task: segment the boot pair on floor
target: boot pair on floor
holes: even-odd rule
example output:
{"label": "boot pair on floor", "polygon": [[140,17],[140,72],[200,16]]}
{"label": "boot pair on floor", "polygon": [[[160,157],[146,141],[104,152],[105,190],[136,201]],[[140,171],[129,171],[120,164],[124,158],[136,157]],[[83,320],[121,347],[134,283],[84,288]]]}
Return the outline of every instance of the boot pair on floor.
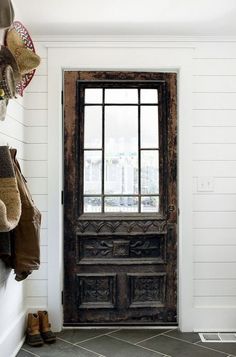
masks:
{"label": "boot pair on floor", "polygon": [[38,311],[38,313],[29,313],[28,315],[27,332],[26,342],[28,345],[38,347],[36,346],[41,346],[45,343],[52,343],[56,341],[56,337],[50,328],[51,328],[51,324],[49,323],[48,312],[46,311]]}

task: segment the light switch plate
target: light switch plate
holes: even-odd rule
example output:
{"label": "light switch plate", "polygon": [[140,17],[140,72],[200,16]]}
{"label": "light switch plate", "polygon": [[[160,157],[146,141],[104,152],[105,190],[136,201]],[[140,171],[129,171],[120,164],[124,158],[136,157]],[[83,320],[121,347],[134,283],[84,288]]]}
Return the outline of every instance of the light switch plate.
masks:
{"label": "light switch plate", "polygon": [[214,179],[215,178],[206,176],[208,177],[202,176],[204,177],[198,177],[197,180],[197,191],[200,192],[213,192],[214,190]]}

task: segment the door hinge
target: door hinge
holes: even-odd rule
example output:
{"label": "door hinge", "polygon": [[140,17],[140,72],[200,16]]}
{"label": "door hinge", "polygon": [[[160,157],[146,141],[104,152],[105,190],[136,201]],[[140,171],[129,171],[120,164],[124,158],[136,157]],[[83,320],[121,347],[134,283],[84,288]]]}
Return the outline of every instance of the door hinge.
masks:
{"label": "door hinge", "polygon": [[63,206],[64,202],[64,192],[62,189],[61,194],[61,203]]}
{"label": "door hinge", "polygon": [[61,105],[65,104],[64,103],[64,93],[65,92],[61,91]]}
{"label": "door hinge", "polygon": [[61,291],[61,303],[63,306],[64,302],[64,293],[65,292]]}

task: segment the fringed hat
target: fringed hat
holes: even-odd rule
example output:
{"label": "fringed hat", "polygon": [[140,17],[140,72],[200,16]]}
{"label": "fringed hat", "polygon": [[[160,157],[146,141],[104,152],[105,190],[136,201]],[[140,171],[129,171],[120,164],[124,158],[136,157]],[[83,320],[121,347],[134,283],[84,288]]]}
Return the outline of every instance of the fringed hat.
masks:
{"label": "fringed hat", "polygon": [[12,161],[9,149],[7,146],[0,146],[0,232],[6,232],[11,230],[15,228],[19,221],[21,214],[21,205],[20,194],[18,188],[14,170]]}
{"label": "fringed hat", "polygon": [[11,28],[7,31],[5,39],[5,43],[15,58],[19,69],[19,71],[22,77],[21,81],[17,84],[16,89],[19,95],[23,96],[23,92],[28,85],[32,79],[35,73],[35,69],[39,66],[40,62],[40,57],[35,53],[35,49],[31,38],[27,30],[23,25],[23,24],[18,21],[14,21]]}

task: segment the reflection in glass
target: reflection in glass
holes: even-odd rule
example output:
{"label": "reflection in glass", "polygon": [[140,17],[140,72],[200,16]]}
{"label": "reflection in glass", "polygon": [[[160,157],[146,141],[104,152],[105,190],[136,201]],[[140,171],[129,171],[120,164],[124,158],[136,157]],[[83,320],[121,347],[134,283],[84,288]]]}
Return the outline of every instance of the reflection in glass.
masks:
{"label": "reflection in glass", "polygon": [[94,88],[86,88],[85,91],[85,103],[88,104],[94,104],[98,103],[102,104],[103,96],[103,91],[102,89]]}
{"label": "reflection in glass", "polygon": [[153,104],[158,103],[158,90],[156,89],[141,89],[140,100],[140,101],[142,104],[145,103]]}
{"label": "reflection in glass", "polygon": [[105,212],[138,212],[138,198],[136,197],[105,197]]}
{"label": "reflection in glass", "polygon": [[101,212],[101,197],[84,197],[84,212],[87,213],[97,212]]}
{"label": "reflection in glass", "polygon": [[158,212],[159,210],[159,196],[144,196],[146,197],[141,197],[141,212]]}
{"label": "reflection in glass", "polygon": [[158,194],[159,192],[159,151],[157,150],[142,150],[141,153],[141,194]]}
{"label": "reflection in glass", "polygon": [[158,131],[158,106],[141,106],[141,148],[158,148],[159,144]]}
{"label": "reflection in glass", "polygon": [[101,182],[102,162],[102,155],[101,151],[84,151],[84,194],[100,194],[101,192]]}
{"label": "reflection in glass", "polygon": [[102,107],[100,106],[86,106],[85,108],[84,123],[84,147],[87,148],[101,148],[102,146]]}
{"label": "reflection in glass", "polygon": [[132,107],[128,106],[124,107],[120,106],[105,107],[105,185],[105,194],[133,194],[138,192],[138,111],[137,107]]}
{"label": "reflection in glass", "polygon": [[105,92],[105,103],[114,103],[112,104],[120,103],[120,104],[124,103],[133,104],[137,104],[138,102],[138,90],[136,89],[115,89],[111,88],[113,89],[106,89]]}

